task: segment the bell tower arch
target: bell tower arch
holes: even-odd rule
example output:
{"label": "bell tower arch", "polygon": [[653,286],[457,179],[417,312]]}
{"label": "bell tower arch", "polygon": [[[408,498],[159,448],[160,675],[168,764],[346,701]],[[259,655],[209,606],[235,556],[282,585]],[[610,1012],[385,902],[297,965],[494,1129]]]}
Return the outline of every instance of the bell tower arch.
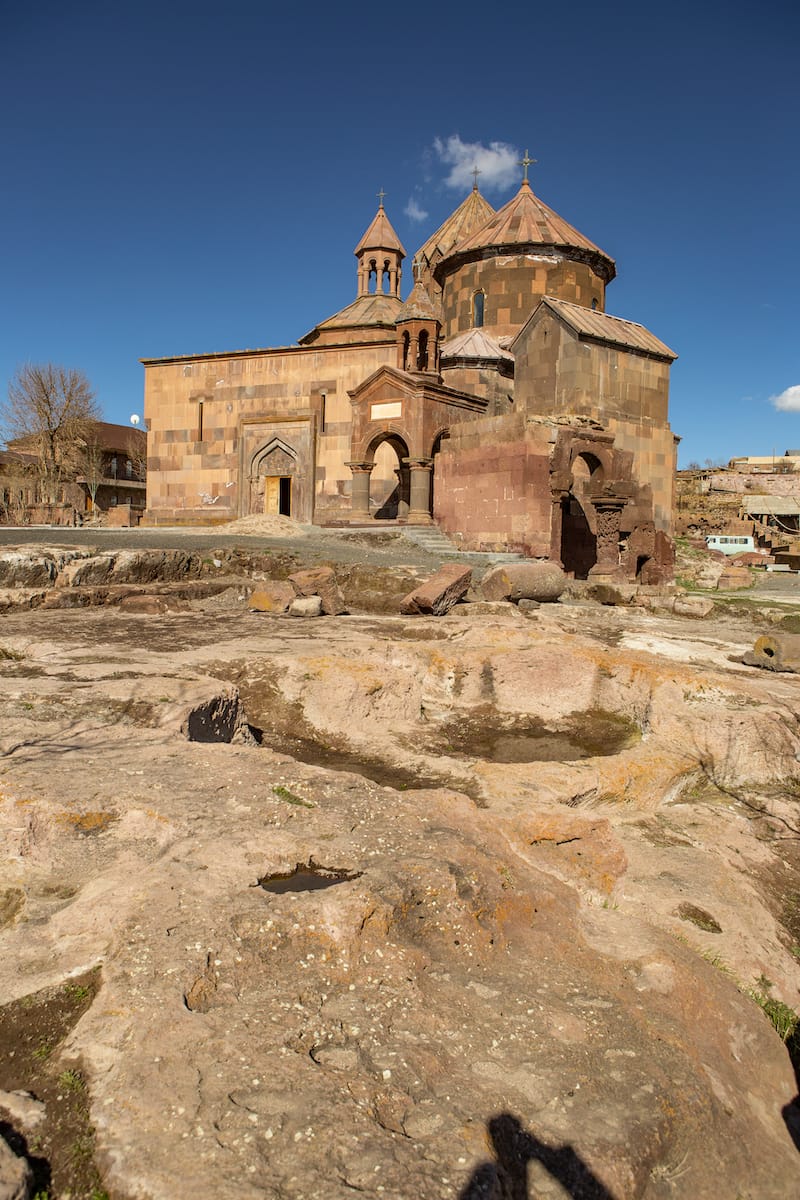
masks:
{"label": "bell tower arch", "polygon": [[357,259],[358,297],[366,296],[371,294],[386,295],[399,299],[402,273],[402,263],[406,253],[385,212],[383,201],[386,194],[381,190],[378,194],[380,204],[377,214],[355,249],[354,253]]}

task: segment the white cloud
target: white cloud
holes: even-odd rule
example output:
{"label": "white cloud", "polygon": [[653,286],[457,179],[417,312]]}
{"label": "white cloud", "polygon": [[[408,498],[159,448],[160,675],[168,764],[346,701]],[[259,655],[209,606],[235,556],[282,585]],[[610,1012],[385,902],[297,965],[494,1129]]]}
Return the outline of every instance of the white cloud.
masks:
{"label": "white cloud", "polygon": [[471,143],[463,141],[457,133],[445,139],[438,138],[434,139],[434,149],[442,163],[451,168],[445,180],[446,185],[454,189],[464,190],[470,188],[474,182],[473,171],[477,166],[480,173],[478,183],[481,190],[504,189],[520,180],[521,172],[518,164],[521,157],[520,153],[511,145],[498,141],[491,142],[486,146],[479,142]]}
{"label": "white cloud", "polygon": [[427,211],[423,210],[413,195],[409,200],[404,210],[405,215],[413,222],[421,222],[426,220],[429,215]]}
{"label": "white cloud", "polygon": [[781,394],[771,397],[771,401],[775,408],[781,411],[796,412],[800,412],[800,385],[793,385],[784,390]]}

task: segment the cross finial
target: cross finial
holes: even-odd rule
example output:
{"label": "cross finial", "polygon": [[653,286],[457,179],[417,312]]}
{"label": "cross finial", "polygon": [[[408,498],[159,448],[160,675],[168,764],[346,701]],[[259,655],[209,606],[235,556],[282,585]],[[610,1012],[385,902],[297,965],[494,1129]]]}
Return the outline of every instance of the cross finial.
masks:
{"label": "cross finial", "polygon": [[382,187],[377,195],[379,199],[380,207],[383,208],[384,206],[383,202],[386,194]]}
{"label": "cross finial", "polygon": [[412,261],[412,267],[415,283],[420,282],[423,268],[423,264],[420,258],[416,257]]}
{"label": "cross finial", "polygon": [[528,149],[526,149],[524,158],[518,162],[518,165],[522,165],[524,168],[523,182],[528,182],[528,167],[536,163],[537,160],[530,158]]}
{"label": "cross finial", "polygon": [[474,179],[473,190],[478,191],[478,176],[482,173],[477,167],[477,165],[475,165],[472,172],[473,178]]}

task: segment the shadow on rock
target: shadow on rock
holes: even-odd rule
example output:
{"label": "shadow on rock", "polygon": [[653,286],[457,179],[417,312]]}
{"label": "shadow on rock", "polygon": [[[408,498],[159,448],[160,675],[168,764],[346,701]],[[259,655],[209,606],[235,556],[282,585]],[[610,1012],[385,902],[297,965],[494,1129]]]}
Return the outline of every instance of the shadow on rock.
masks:
{"label": "shadow on rock", "polygon": [[782,1108],[782,1116],[796,1149],[800,1152],[800,1028],[796,1027],[787,1041],[787,1047],[794,1071],[798,1089],[798,1095]]}
{"label": "shadow on rock", "polygon": [[613,1195],[592,1172],[570,1145],[551,1147],[523,1128],[518,1118],[507,1112],[489,1119],[487,1128],[495,1155],[495,1161],[480,1164],[460,1194],[459,1200],[532,1200],[528,1187],[528,1163],[538,1161],[574,1200],[616,1200]]}

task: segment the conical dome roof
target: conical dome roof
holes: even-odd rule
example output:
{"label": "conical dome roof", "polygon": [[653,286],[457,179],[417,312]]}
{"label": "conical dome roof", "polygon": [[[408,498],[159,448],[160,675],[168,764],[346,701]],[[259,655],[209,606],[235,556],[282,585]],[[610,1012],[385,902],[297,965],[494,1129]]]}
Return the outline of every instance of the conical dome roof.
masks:
{"label": "conical dome roof", "polygon": [[522,183],[516,196],[452,248],[451,256],[468,255],[478,250],[495,249],[498,253],[512,252],[521,246],[545,246],[579,251],[582,258],[590,257],[595,270],[608,283],[616,274],[614,260],[535,196],[526,178]]}
{"label": "conical dome roof", "polygon": [[406,252],[390,222],[381,203],[377,213],[375,217],[355,248],[354,253],[357,256],[368,250],[391,250],[397,252],[400,256],[405,257]]}
{"label": "conical dome roof", "polygon": [[496,212],[475,186],[466,198],[446,220],[427,240],[417,253],[416,258],[430,263],[437,249],[442,257],[446,256],[454,246],[485,224]]}
{"label": "conical dome roof", "polygon": [[411,292],[397,316],[397,323],[410,320],[435,320],[441,323],[442,314],[440,309],[431,299],[421,280],[417,280]]}

